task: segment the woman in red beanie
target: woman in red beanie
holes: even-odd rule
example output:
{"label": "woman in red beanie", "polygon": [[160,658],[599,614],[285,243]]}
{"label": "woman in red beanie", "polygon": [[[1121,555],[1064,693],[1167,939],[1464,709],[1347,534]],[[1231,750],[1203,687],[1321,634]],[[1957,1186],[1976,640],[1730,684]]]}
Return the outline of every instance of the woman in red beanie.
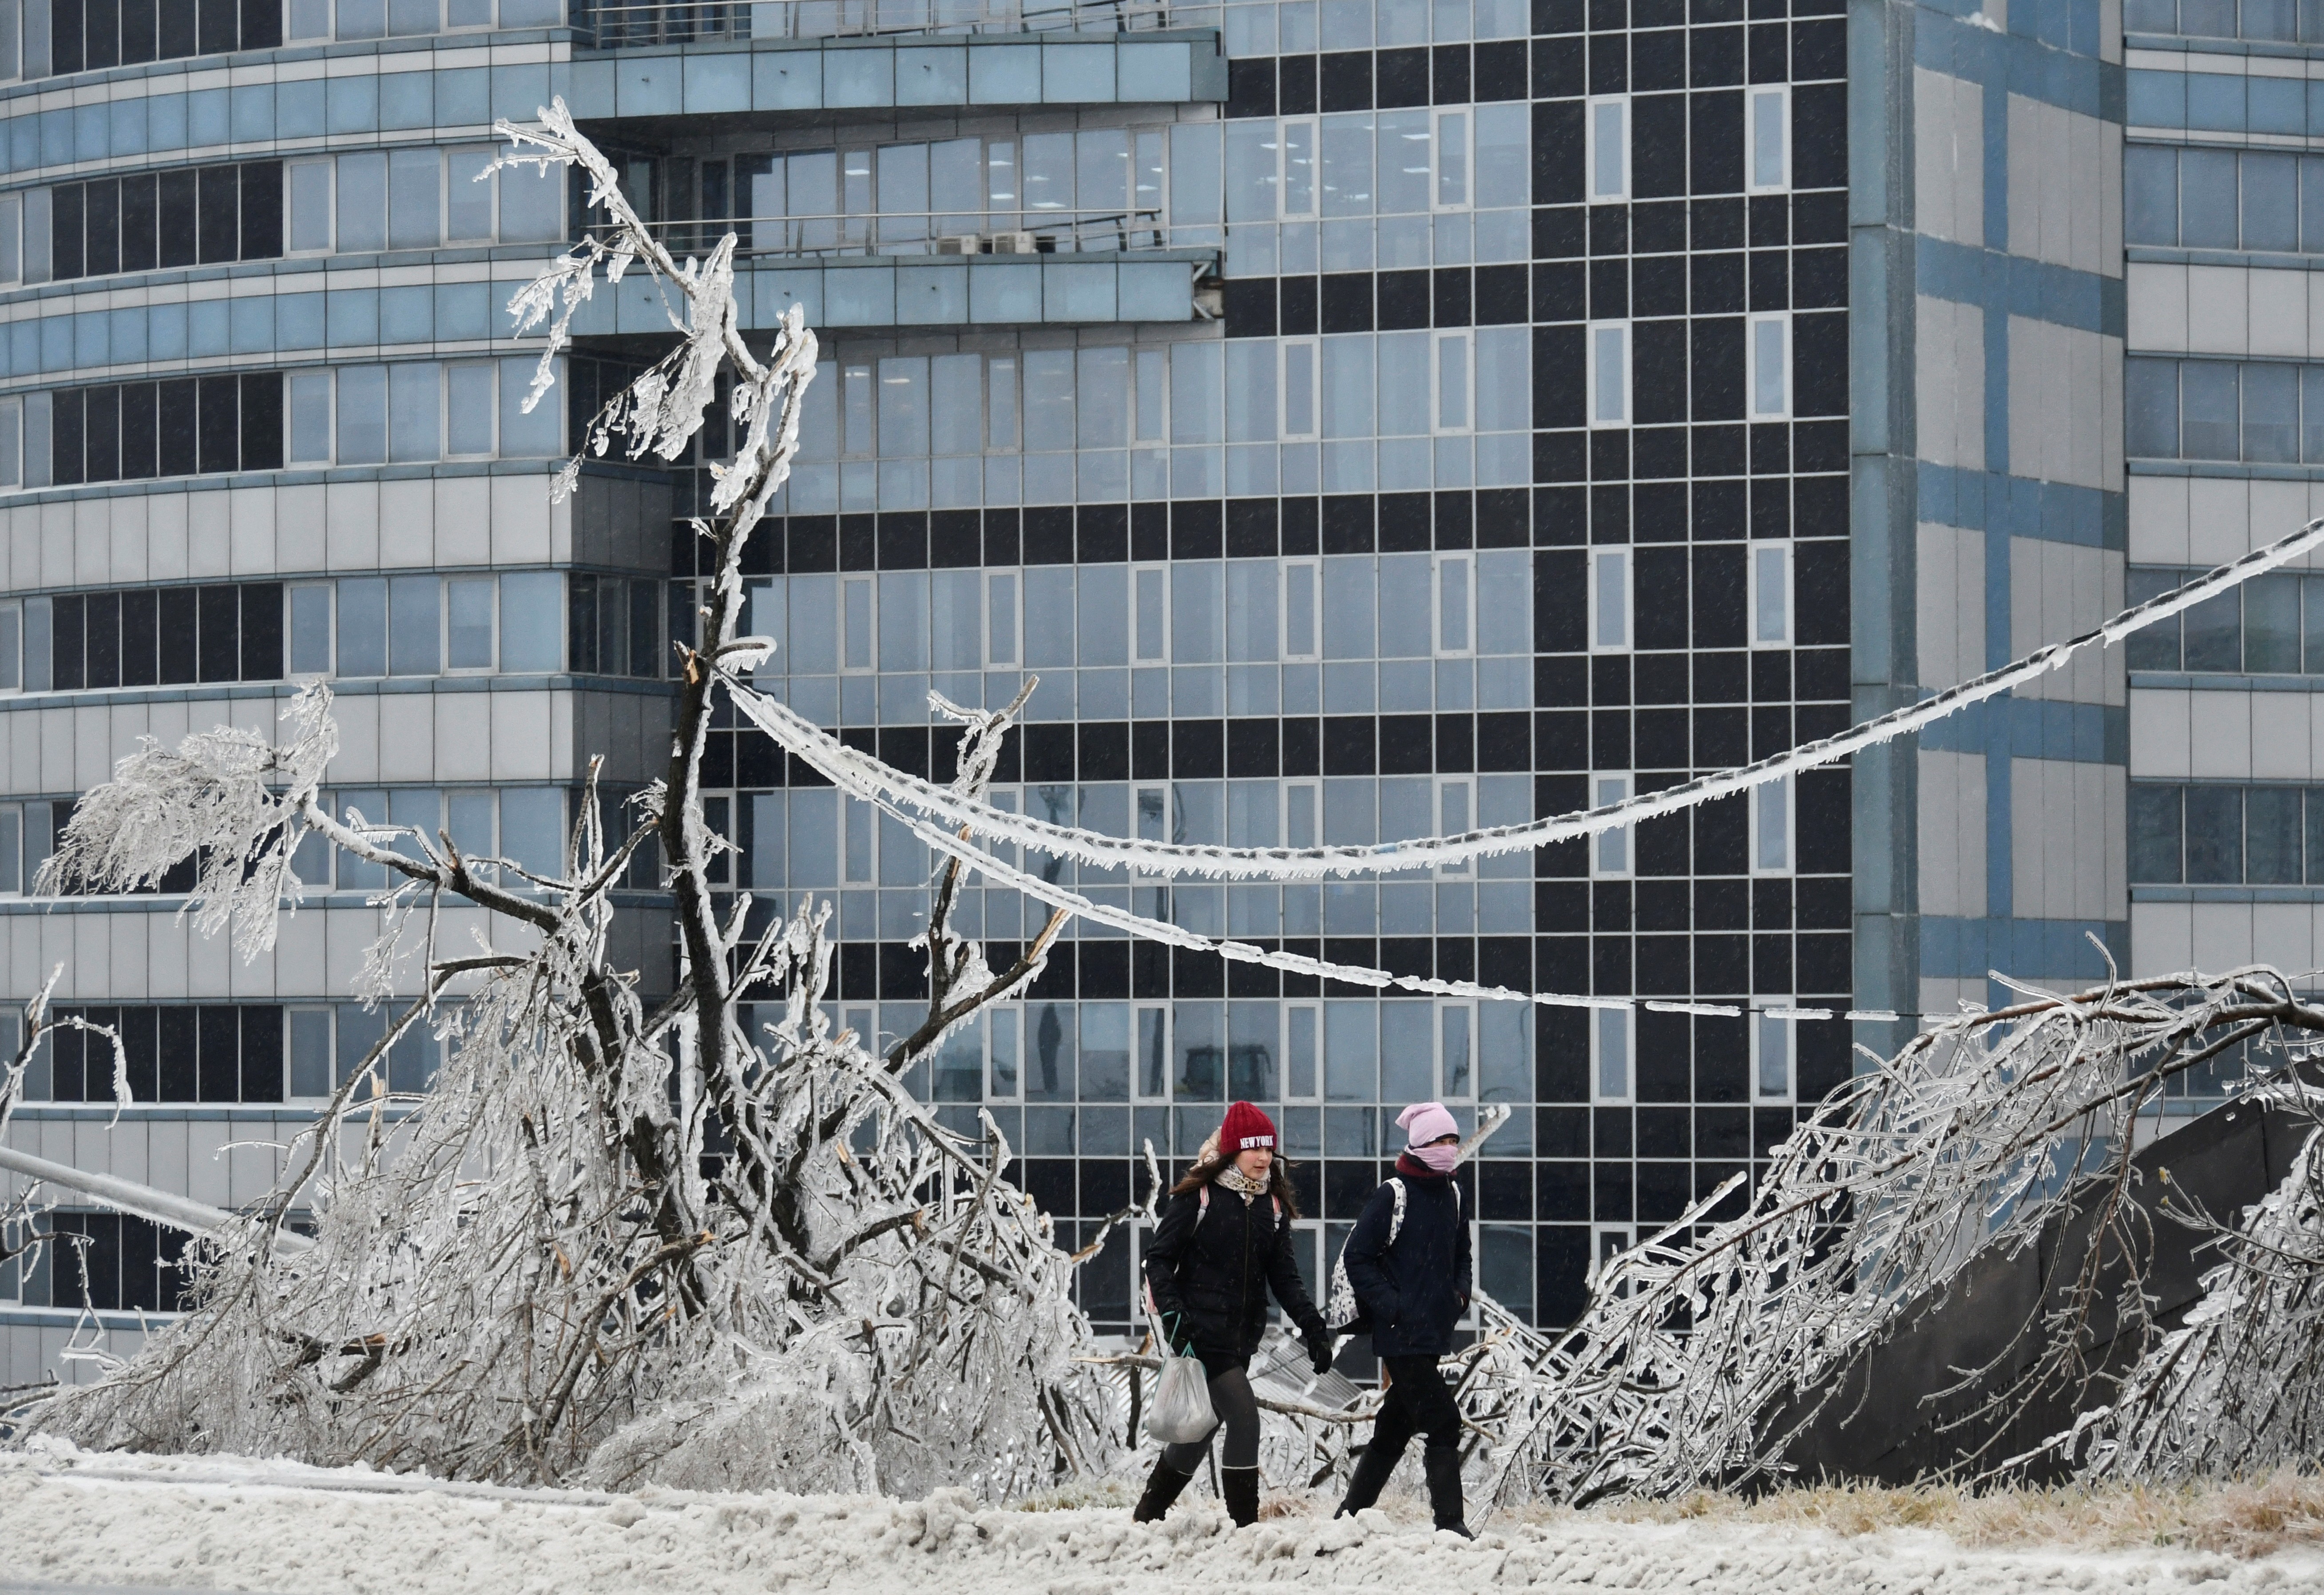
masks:
{"label": "woman in red beanie", "polygon": [[[1212,1404],[1225,1427],[1221,1491],[1238,1527],[1258,1517],[1259,1415],[1246,1372],[1263,1333],[1268,1290],[1301,1331],[1318,1374],[1332,1366],[1331,1336],[1302,1283],[1292,1249],[1292,1222],[1298,1216],[1294,1192],[1277,1151],[1276,1127],[1257,1106],[1238,1100],[1171,1194],[1144,1256],[1149,1312],[1176,1351],[1199,1355],[1207,1374]],[[1210,1444],[1204,1439],[1166,1447],[1132,1515],[1139,1523],[1160,1519],[1199,1468]]]}

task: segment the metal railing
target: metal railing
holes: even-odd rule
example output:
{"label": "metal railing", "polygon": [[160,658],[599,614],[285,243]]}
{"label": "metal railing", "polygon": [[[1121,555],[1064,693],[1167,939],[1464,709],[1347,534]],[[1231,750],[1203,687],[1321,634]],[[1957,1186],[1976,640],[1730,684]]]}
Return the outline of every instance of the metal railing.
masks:
{"label": "metal railing", "polygon": [[1104,32],[1220,26],[1220,4],[1176,4],[1169,0],[1068,0],[1067,4],[1011,5],[987,0],[758,0],[752,4],[705,4],[642,0],[631,4],[576,5],[572,24],[599,49],[770,39],[813,39],[919,33],[1010,33],[1054,31]]}
{"label": "metal railing", "polygon": [[737,255],[780,257],[916,254],[1038,254],[1167,248],[1169,233],[1159,208],[1102,214],[1076,212],[895,212],[665,221],[648,224],[670,252],[681,257],[706,253],[730,230],[737,235]]}

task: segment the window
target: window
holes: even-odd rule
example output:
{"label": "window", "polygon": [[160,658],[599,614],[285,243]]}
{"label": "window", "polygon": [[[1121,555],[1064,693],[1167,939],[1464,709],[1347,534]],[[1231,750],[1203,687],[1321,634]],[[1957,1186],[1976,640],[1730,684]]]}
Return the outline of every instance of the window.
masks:
{"label": "window", "polygon": [[0,692],[14,692],[23,687],[23,605],[18,601],[0,602]]}
{"label": "window", "polygon": [[1625,1103],[1632,1101],[1634,1073],[1634,1016],[1628,1008],[1594,1008],[1591,1013],[1592,1101],[1603,1103]]}
{"label": "window", "polygon": [[1138,663],[1165,663],[1168,657],[1169,567],[1161,566],[1133,567],[1132,659]]}
{"label": "window", "polygon": [[63,1024],[45,1033],[29,1072],[27,1099],[62,1102],[115,1101],[115,1070],[124,1070],[132,1102],[142,1102],[279,1103],[285,1101],[286,1052],[283,1010],[276,1005],[198,1006],[174,1005],[60,1006],[55,1016],[112,1028],[121,1039],[120,1056],[107,1038]]}
{"label": "window", "polygon": [[2297,8],[2282,0],[2126,0],[2122,22],[2126,32],[2288,42],[2324,42],[2324,20],[2309,8]]}
{"label": "window", "polygon": [[[1631,1249],[1635,1242],[1633,1231],[1628,1226],[1597,1224],[1592,1226],[1593,1249],[1591,1277],[1596,1278],[1618,1258]],[[1627,1296],[1628,1288],[1625,1285],[1618,1294]]]}
{"label": "window", "polygon": [[1309,849],[1318,844],[1318,787],[1314,781],[1292,781],[1284,787],[1284,816],[1283,834],[1286,846],[1295,849]]}
{"label": "window", "polygon": [[1755,1101],[1763,1103],[1779,1103],[1795,1101],[1794,1065],[1794,1030],[1799,1020],[1770,1009],[1781,1010],[1790,1006],[1786,999],[1752,1011],[1750,1038]]}
{"label": "window", "polygon": [[[1472,778],[1466,776],[1439,777],[1437,790],[1437,834],[1446,836],[1464,834],[1475,827],[1474,790]],[[1468,880],[1474,872],[1473,862],[1463,858],[1441,864],[1438,872],[1442,877]]]}
{"label": "window", "polygon": [[1749,549],[1750,614],[1750,638],[1753,648],[1789,646],[1793,639],[1792,549],[1789,541],[1752,543]]}
{"label": "window", "polygon": [[212,682],[283,679],[283,587],[281,584],[144,588],[60,595],[27,599],[22,608],[22,686],[32,691],[71,691]]}
{"label": "window", "polygon": [[2126,361],[2126,410],[2127,453],[2136,457],[2236,461],[2268,464],[2324,464],[2324,366],[2281,362],[2243,362],[2134,357]]}
{"label": "window", "polygon": [[1589,198],[1591,203],[1625,200],[1629,198],[1630,156],[1627,97],[1605,97],[1588,101],[1586,161],[1589,174]]}
{"label": "window", "polygon": [[1319,410],[1316,389],[1319,363],[1318,344],[1313,339],[1291,338],[1278,344],[1280,365],[1280,435],[1286,442],[1314,438],[1319,433]]}
{"label": "window", "polygon": [[1432,342],[1435,411],[1434,430],[1439,433],[1457,433],[1470,431],[1473,423],[1473,374],[1472,334],[1464,331],[1435,333]]}
{"label": "window", "polygon": [[1014,664],[1019,659],[1019,579],[1013,573],[998,573],[987,576],[987,661],[995,667]]}
{"label": "window", "polygon": [[[1634,827],[1624,825],[1597,834],[1591,841],[1591,876],[1602,879],[1628,878],[1633,869],[1631,840]],[[1627,800],[1632,794],[1631,778],[1628,774],[1599,773],[1591,778],[1591,807],[1602,809]]]}
{"label": "window", "polygon": [[868,671],[873,668],[876,656],[874,630],[875,583],[871,576],[850,577],[842,583],[841,631],[841,664],[844,671]]}
{"label": "window", "polygon": [[1474,1003],[1470,1001],[1440,1002],[1437,1010],[1437,1094],[1440,1101],[1472,1101],[1477,1095],[1475,1042],[1477,1016]]}
{"label": "window", "polygon": [[1632,604],[1630,551],[1628,548],[1610,548],[1593,550],[1591,557],[1590,630],[1591,651],[1627,651],[1631,645],[1631,621]]}
{"label": "window", "polygon": [[1631,414],[1630,329],[1628,322],[1593,323],[1589,329],[1587,383],[1590,398],[1590,425],[1594,428],[1628,425]]}
{"label": "window", "polygon": [[59,281],[238,261],[279,258],[283,253],[283,163],[277,160],[108,177],[58,186],[50,190],[49,275]]}
{"label": "window", "polygon": [[1439,656],[1459,657],[1473,651],[1476,595],[1473,561],[1468,554],[1437,555],[1434,565],[1435,588],[1435,651]]}
{"label": "window", "polygon": [[66,75],[194,56],[275,49],[282,43],[282,12],[275,5],[162,4],[149,6],[132,3],[116,6],[102,5],[41,7],[51,17],[43,53],[34,34],[26,40],[25,77]]}
{"label": "window", "polygon": [[1747,388],[1750,395],[1751,419],[1784,419],[1791,412],[1791,328],[1788,312],[1753,317],[1748,322]]}
{"label": "window", "polygon": [[1747,188],[1755,194],[1785,191],[1790,187],[1789,130],[1789,86],[1760,86],[1750,88],[1747,97],[1746,137]]}
{"label": "window", "polygon": [[2273,784],[2237,785],[2133,782],[2130,788],[2130,880],[2135,884],[2287,885],[2324,883],[2324,789]]}
{"label": "window", "polygon": [[1314,660],[1318,657],[1319,639],[1317,607],[1320,569],[1314,561],[1291,561],[1283,566],[1283,657],[1289,661]]}
{"label": "window", "polygon": [[1791,781],[1787,779],[1760,784],[1750,788],[1752,873],[1757,874],[1787,874],[1793,870],[1794,813]]}
{"label": "window", "polygon": [[1132,1099],[1140,1102],[1165,1102],[1170,1095],[1172,1056],[1168,1007],[1158,1004],[1139,1004],[1134,1010],[1134,1053],[1131,1074]]}
{"label": "window", "polygon": [[1464,210],[1471,205],[1471,112],[1466,108],[1434,111],[1432,144],[1435,169],[1433,208],[1438,211]]}
{"label": "window", "polygon": [[1286,219],[1300,219],[1316,215],[1316,122],[1312,117],[1284,120],[1280,127],[1281,189],[1281,214]]}
{"label": "window", "polygon": [[1314,1003],[1291,1003],[1284,1005],[1284,1095],[1286,1102],[1315,1102],[1321,1099],[1320,1041],[1322,1019],[1320,1005]]}
{"label": "window", "polygon": [[30,460],[27,486],[60,485],[281,468],[283,447],[282,381],[278,372],[109,384],[31,396],[46,412],[47,448]]}

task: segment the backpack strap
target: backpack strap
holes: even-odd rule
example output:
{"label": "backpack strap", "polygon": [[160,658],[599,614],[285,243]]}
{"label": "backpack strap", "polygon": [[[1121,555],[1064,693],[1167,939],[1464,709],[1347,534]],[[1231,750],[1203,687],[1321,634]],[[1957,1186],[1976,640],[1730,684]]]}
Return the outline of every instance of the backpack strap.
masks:
{"label": "backpack strap", "polygon": [[1392,1188],[1394,1209],[1390,1224],[1388,1244],[1393,1247],[1398,1237],[1406,1216],[1407,1194],[1406,1186],[1400,1177],[1391,1176],[1386,1183]]}

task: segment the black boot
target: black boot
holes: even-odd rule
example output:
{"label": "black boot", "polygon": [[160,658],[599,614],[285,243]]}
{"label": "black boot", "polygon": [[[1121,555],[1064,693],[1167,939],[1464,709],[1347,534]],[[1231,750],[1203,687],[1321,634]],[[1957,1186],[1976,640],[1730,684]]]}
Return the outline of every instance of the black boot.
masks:
{"label": "black boot", "polygon": [[1165,1460],[1158,1458],[1142,1495],[1133,1510],[1133,1522],[1147,1523],[1161,1520],[1194,1476],[1173,1470]]}
{"label": "black boot", "polygon": [[1259,1473],[1257,1468],[1240,1468],[1227,1467],[1221,1470],[1221,1488],[1223,1499],[1236,1527],[1247,1526],[1256,1522],[1259,1515]]}
{"label": "black boot", "polygon": [[1430,1502],[1436,1529],[1452,1531],[1473,1540],[1476,1535],[1464,1525],[1461,1457],[1457,1446],[1427,1446],[1424,1460]]}
{"label": "black boot", "polygon": [[1334,1514],[1334,1517],[1348,1516],[1375,1505],[1401,1455],[1402,1446],[1390,1449],[1377,1441],[1366,1447],[1352,1473],[1347,1494]]}

